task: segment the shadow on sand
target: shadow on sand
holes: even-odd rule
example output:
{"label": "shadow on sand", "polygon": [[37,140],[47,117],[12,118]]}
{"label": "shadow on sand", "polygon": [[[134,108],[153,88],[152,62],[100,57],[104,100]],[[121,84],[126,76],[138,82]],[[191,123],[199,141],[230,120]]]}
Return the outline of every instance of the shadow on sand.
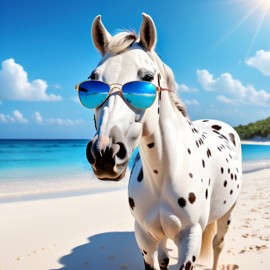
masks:
{"label": "shadow on sand", "polygon": [[126,269],[133,270],[144,269],[144,265],[142,256],[138,247],[136,243],[134,232],[110,232],[108,233],[104,233],[92,236],[88,238],[89,242],[83,245],[75,247],[70,254],[62,257],[59,262],[64,266],[58,270],[85,270],[89,269],[102,270]]}

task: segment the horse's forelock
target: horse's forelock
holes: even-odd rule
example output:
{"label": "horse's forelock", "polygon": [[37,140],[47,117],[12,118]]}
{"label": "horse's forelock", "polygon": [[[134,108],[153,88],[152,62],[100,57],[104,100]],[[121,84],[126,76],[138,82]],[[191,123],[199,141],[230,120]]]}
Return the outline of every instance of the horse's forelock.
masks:
{"label": "horse's forelock", "polygon": [[133,43],[137,40],[137,36],[135,32],[131,31],[123,31],[125,32],[121,32],[112,37],[112,38],[110,41],[106,50],[106,52],[112,55],[115,55],[121,53],[127,49],[132,46]]}

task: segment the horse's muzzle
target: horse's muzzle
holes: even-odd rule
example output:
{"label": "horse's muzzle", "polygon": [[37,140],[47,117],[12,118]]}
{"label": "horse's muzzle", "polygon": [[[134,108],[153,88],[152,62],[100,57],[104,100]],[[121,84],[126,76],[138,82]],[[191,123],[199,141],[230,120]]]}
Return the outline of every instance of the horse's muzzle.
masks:
{"label": "horse's muzzle", "polygon": [[108,139],[108,143],[105,145],[101,145],[99,138],[95,138],[89,142],[86,149],[86,155],[88,160],[92,167],[95,174],[100,180],[109,181],[118,181],[122,179],[125,175],[127,167],[128,161],[128,157],[126,148],[124,144],[120,142],[112,143],[112,139]]}

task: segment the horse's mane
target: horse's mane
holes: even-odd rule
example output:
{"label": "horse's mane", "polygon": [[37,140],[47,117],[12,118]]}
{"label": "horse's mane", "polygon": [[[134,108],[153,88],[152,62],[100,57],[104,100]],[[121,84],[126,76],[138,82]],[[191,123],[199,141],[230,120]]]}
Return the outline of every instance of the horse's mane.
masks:
{"label": "horse's mane", "polygon": [[[157,53],[153,51],[154,52],[147,52],[151,59],[157,64],[162,76],[165,80],[168,88],[174,91],[169,93],[177,109],[181,112],[183,116],[187,117],[187,112],[185,107],[183,103],[177,93],[176,88],[176,83],[174,79],[174,75],[170,67],[163,63]],[[136,42],[138,42],[138,37],[134,31],[125,31],[119,33],[112,37],[107,47],[106,52],[112,55],[120,54],[132,46]],[[144,50],[144,48],[140,43],[140,45]]]}

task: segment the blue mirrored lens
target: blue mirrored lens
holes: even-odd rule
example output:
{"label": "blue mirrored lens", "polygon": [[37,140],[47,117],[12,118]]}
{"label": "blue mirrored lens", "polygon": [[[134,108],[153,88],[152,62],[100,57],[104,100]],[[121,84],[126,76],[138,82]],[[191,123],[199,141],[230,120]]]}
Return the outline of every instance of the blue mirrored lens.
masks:
{"label": "blue mirrored lens", "polygon": [[92,109],[97,107],[103,103],[106,99],[110,90],[110,86],[105,83],[100,81],[85,81],[79,85],[79,89],[78,90],[79,94],[79,98],[82,104],[86,107]]}
{"label": "blue mirrored lens", "polygon": [[122,89],[122,93],[127,102],[133,106],[134,107],[141,109],[145,109],[151,106],[155,100],[156,94],[156,87],[152,83],[141,81],[134,81],[125,84]]}

